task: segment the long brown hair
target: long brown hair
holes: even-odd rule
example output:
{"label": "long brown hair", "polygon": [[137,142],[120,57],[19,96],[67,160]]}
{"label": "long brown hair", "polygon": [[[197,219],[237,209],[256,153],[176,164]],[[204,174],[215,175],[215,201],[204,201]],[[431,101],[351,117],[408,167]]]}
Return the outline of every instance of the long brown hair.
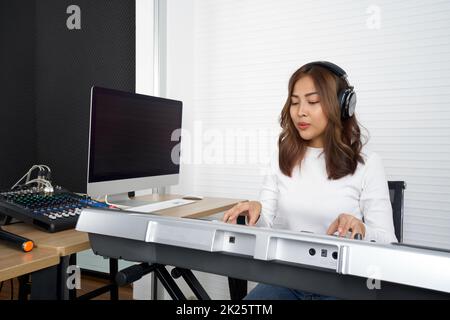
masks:
{"label": "long brown hair", "polygon": [[311,77],[320,96],[321,105],[324,113],[328,120],[328,124],[324,133],[324,152],[328,177],[331,180],[336,180],[355,172],[357,167],[358,163],[365,163],[360,153],[363,145],[361,130],[355,115],[345,120],[341,120],[341,113],[338,100],[338,92],[347,87],[347,83],[342,79],[323,67],[315,65],[306,65],[296,71],[290,78],[288,88],[288,97],[281,113],[280,122],[282,130],[278,140],[279,152],[279,162],[280,170],[286,175],[291,177],[293,168],[298,164],[300,165],[305,154],[308,142],[301,137],[292,120],[290,114],[291,102],[294,86],[299,79],[305,76]]}

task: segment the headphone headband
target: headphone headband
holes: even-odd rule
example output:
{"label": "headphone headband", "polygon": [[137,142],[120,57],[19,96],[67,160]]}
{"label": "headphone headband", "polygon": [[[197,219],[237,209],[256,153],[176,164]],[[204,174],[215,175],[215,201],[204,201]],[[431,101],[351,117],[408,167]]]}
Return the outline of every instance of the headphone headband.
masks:
{"label": "headphone headband", "polygon": [[316,61],[309,63],[305,64],[301,69],[308,69],[314,66],[319,66],[324,68],[335,74],[337,76],[345,81],[347,85],[347,88],[338,93],[338,98],[339,104],[341,111],[341,119],[345,120],[353,116],[355,110],[356,104],[356,93],[354,92],[354,88],[349,84],[348,77],[345,71],[337,65],[327,61]]}
{"label": "headphone headband", "polygon": [[337,76],[341,78],[346,81],[347,85],[350,87],[347,74],[342,68],[335,64],[327,61],[316,61],[314,62],[308,63],[302,67],[305,68],[309,68],[313,66],[320,66],[332,72]]}

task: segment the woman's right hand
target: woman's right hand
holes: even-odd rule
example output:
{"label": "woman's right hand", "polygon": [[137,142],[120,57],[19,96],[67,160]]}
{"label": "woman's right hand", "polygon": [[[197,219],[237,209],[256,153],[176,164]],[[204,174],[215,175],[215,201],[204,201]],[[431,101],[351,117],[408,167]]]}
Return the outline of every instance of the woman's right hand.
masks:
{"label": "woman's right hand", "polygon": [[248,225],[255,225],[261,213],[262,206],[260,202],[256,201],[247,201],[239,203],[224,213],[223,222],[236,224],[238,216],[243,215],[247,216]]}

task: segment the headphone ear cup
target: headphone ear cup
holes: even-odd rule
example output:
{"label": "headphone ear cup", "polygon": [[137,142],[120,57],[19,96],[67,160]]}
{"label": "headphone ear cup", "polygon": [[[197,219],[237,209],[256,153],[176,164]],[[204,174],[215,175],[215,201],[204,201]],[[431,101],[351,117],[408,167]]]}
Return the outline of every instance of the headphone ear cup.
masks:
{"label": "headphone ear cup", "polygon": [[356,104],[356,94],[351,87],[346,89],[341,91],[338,97],[338,99],[341,111],[341,120],[345,120],[349,118],[354,115]]}
{"label": "headphone ear cup", "polygon": [[339,93],[338,98],[339,104],[341,116],[341,119],[345,119],[346,113],[346,108],[347,94],[347,90],[343,90]]}
{"label": "headphone ear cup", "polygon": [[355,112],[357,99],[356,97],[356,93],[355,93],[352,88],[349,93],[349,95],[347,99],[347,114],[349,118],[353,116]]}

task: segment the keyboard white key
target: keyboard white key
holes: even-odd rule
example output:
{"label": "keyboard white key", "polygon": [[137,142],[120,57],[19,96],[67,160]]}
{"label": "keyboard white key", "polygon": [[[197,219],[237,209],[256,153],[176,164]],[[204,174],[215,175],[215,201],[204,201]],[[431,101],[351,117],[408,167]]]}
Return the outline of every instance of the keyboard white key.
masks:
{"label": "keyboard white key", "polygon": [[146,205],[136,207],[132,207],[125,210],[129,211],[140,212],[148,213],[175,207],[188,204],[195,202],[194,200],[189,200],[179,198],[153,203]]}

